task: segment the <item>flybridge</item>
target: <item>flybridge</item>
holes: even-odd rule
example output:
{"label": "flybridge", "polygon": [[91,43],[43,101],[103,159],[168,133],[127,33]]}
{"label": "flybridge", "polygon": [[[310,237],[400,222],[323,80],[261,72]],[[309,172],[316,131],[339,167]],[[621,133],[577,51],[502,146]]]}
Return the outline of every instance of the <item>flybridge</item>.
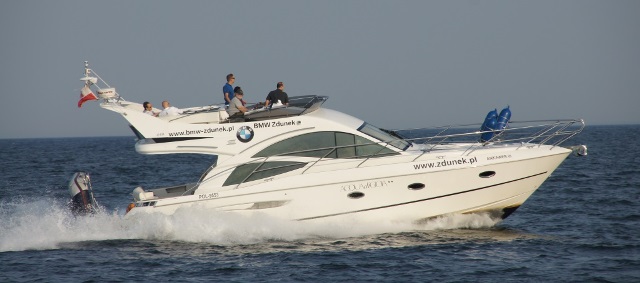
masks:
{"label": "flybridge", "polygon": [[[258,104],[247,104],[246,107],[251,110],[247,111],[243,117],[230,119],[223,104],[181,108],[180,114],[172,116],[154,117],[171,123],[198,124],[215,124],[262,121],[304,115],[319,109],[328,98],[327,96],[308,95],[306,96],[294,96],[289,98],[289,104],[269,107],[264,107],[260,108]],[[128,121],[140,131],[139,123],[135,123],[127,117],[130,113],[125,114],[125,110],[133,110],[136,112],[142,113],[144,109],[141,103],[127,101],[89,67],[88,60],[83,63],[85,68],[84,77],[80,79],[84,83],[78,103],[79,108],[86,102],[92,100],[101,100],[101,107],[116,112],[123,114]],[[281,124],[266,123],[260,125],[263,127],[275,127],[293,125],[300,122],[295,121],[290,124]],[[154,108],[152,112],[157,113],[161,110]]]}
{"label": "flybridge", "polygon": [[[289,106],[276,106],[263,108],[247,111],[244,116],[244,121],[257,121],[303,115],[314,111],[320,108],[323,103],[329,98],[325,96],[321,96],[312,95],[308,96],[297,96],[289,98]],[[266,126],[267,123],[263,123],[264,127],[285,126],[287,125],[278,124],[278,125],[269,123],[269,126]],[[300,121],[294,121],[292,125]]]}

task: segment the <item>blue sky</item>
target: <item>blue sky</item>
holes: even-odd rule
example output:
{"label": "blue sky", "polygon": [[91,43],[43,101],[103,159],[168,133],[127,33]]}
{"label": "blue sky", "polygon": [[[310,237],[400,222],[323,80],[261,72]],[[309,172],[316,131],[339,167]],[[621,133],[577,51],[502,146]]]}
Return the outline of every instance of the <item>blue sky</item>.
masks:
{"label": "blue sky", "polygon": [[325,107],[345,112],[381,127],[397,129],[450,124],[481,123],[489,110],[510,105],[514,120],[584,118],[588,125],[607,124],[640,124],[640,78],[640,1],[118,1],[0,1],[0,95],[4,108],[0,113],[0,138],[111,136],[132,135],[125,121],[114,113],[100,109],[97,102],[88,102],[79,110],[76,105],[82,83],[83,61],[88,60],[94,70],[128,100],[141,102],[147,100],[158,106],[165,98],[178,108],[221,103],[225,74],[234,73],[249,102],[262,101],[278,81],[284,81],[289,96],[316,94],[331,97]]}

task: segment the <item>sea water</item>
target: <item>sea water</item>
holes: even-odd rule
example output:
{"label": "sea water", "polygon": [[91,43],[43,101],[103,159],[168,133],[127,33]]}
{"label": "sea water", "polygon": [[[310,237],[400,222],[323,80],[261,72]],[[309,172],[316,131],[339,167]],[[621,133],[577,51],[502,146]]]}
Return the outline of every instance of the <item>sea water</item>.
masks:
{"label": "sea water", "polygon": [[[453,282],[640,282],[640,149],[637,145],[640,134],[640,125],[624,126],[590,126],[564,145],[583,144],[589,145],[589,155],[585,157],[569,157],[525,204],[504,221],[496,221],[483,214],[444,216],[422,224],[359,221],[356,217],[339,221],[301,222],[284,221],[260,214],[249,216],[203,210],[196,207],[178,210],[174,215],[152,215],[134,223],[122,220],[126,206],[131,200],[130,192],[137,186],[148,188],[194,182],[215,160],[215,156],[197,155],[142,155],[135,153],[133,137],[120,137],[0,140],[0,282],[157,281],[299,281],[322,282],[334,281]],[[90,172],[96,198],[103,209],[92,217],[73,217],[67,209],[69,179],[76,170]]]}

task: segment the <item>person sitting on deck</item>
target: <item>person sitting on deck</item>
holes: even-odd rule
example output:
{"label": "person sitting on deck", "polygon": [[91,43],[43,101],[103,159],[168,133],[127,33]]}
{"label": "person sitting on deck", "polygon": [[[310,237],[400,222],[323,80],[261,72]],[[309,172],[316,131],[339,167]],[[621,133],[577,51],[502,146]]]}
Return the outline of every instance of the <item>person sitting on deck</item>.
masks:
{"label": "person sitting on deck", "polygon": [[[236,86],[233,90],[234,92],[234,96],[236,92],[237,93],[239,92],[237,91],[242,91],[240,86]],[[240,99],[242,103],[243,106],[246,106],[246,101],[242,99]]]}
{"label": "person sitting on deck", "polygon": [[159,117],[168,116],[173,116],[177,115],[182,114],[183,111],[175,107],[171,106],[169,102],[165,100],[165,101],[162,102],[162,105],[164,109],[158,115]]}
{"label": "person sitting on deck", "polygon": [[159,116],[157,115],[159,114],[153,111],[153,106],[150,102],[146,101],[143,104],[144,111],[142,112],[144,113],[155,117]]}
{"label": "person sitting on deck", "polygon": [[243,116],[244,116],[245,111],[246,113],[248,109],[244,106],[243,101],[243,91],[240,87],[236,87],[234,91],[234,96],[229,105],[229,107],[227,110],[230,119],[235,118],[239,118]]}
{"label": "person sitting on deck", "polygon": [[282,91],[284,90],[284,86],[283,82],[278,82],[277,85],[277,89],[270,92],[267,97],[265,103],[265,107],[269,107],[272,104],[277,104],[279,100],[281,104],[284,105],[288,106],[289,102],[288,96],[286,92]]}

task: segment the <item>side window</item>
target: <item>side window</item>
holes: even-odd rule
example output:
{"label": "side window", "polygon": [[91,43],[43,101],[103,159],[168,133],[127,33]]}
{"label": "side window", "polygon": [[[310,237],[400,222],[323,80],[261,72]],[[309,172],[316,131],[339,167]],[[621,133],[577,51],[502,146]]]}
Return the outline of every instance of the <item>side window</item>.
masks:
{"label": "side window", "polygon": [[399,154],[392,150],[383,146],[379,144],[372,144],[372,141],[355,135],[355,143],[359,146],[356,146],[356,155],[359,157],[368,157],[374,155],[377,157],[385,155],[392,155]]}
{"label": "side window", "polygon": [[[340,158],[350,158],[356,156],[355,136],[351,134],[336,132],[335,134],[337,145],[342,147],[337,149],[337,153]],[[348,146],[352,144],[354,146]]]}
{"label": "side window", "polygon": [[301,135],[278,142],[259,152],[252,157],[266,157],[276,155],[314,157],[341,158],[368,157],[375,154],[377,156],[393,154],[398,154],[392,150],[365,138],[346,133],[338,132],[316,132]]}
{"label": "side window", "polygon": [[235,168],[228,178],[224,182],[223,186],[238,184],[241,182],[247,182],[270,177],[305,167],[306,163],[281,161],[274,161],[276,162],[254,163],[244,164]]}
{"label": "side window", "polygon": [[[291,154],[286,154],[289,156],[318,157],[324,156],[330,152],[335,145],[335,138],[333,132],[318,132],[314,133],[305,134],[287,139],[276,143],[264,149],[252,157],[266,157],[285,153],[296,152]],[[333,152],[327,157],[335,158],[335,152]]]}

